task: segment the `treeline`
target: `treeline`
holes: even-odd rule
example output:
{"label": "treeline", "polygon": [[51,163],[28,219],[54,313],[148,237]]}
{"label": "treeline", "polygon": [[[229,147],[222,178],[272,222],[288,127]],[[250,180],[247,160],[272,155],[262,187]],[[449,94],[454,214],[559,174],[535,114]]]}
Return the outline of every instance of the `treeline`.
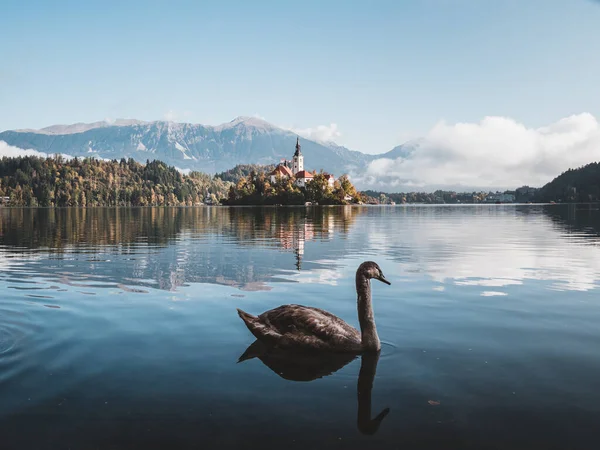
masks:
{"label": "treeline", "polygon": [[225,181],[231,182],[235,184],[242,178],[248,178],[251,173],[260,173],[262,172],[269,173],[274,170],[275,166],[276,165],[243,164],[240,164],[226,171],[216,174],[215,176]]}
{"label": "treeline", "polygon": [[462,193],[458,193],[451,191],[445,191],[439,190],[430,193],[428,192],[386,193],[380,191],[366,190],[363,193],[366,202],[372,204],[389,204],[393,202],[399,204],[409,203],[428,204],[442,204],[465,203],[477,203],[484,202],[488,194],[483,192]]}
{"label": "treeline", "polygon": [[160,161],[149,161],[145,164],[138,163],[131,158],[108,161],[93,158],[77,159],[66,159],[58,155],[50,158],[29,157],[4,158],[0,159],[0,196],[4,205],[19,206],[65,207],[70,206],[188,206],[200,204],[206,200],[216,202],[227,196],[230,184],[216,177],[197,172],[186,175]]}
{"label": "treeline", "polygon": [[600,163],[595,162],[576,169],[569,169],[541,188],[537,194],[536,200],[542,202],[596,202],[600,201]]}
{"label": "treeline", "polygon": [[228,196],[224,203],[230,205],[273,205],[277,204],[288,205],[301,205],[307,202],[317,203],[321,205],[340,205],[360,202],[362,197],[349,180],[347,176],[343,175],[334,182],[334,187],[330,186],[323,172],[315,174],[313,179],[307,182],[305,187],[299,187],[294,177],[289,178],[277,177],[273,183],[266,172],[258,172],[252,171],[248,177],[241,177],[238,182],[230,187]]}

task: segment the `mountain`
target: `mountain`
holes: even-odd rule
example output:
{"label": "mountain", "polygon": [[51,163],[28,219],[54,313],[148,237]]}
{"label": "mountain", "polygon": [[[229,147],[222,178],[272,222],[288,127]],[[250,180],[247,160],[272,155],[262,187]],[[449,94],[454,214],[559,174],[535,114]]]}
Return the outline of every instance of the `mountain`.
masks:
{"label": "mountain", "polygon": [[[216,126],[162,121],[149,122],[119,119],[113,122],[78,123],[71,125],[57,125],[37,130],[28,129],[0,132],[0,140],[12,146],[52,154],[58,153],[80,157],[91,156],[108,159],[132,158],[141,162],[157,159],[179,168],[214,173],[229,169],[239,164],[274,164],[284,158],[291,159],[295,148],[297,135],[291,131],[280,128],[265,121],[254,117],[239,117],[230,122]],[[339,175],[345,172],[358,172],[378,155],[369,155],[330,143],[321,143],[301,138],[302,152],[305,158],[305,167],[310,170],[323,170]]]}
{"label": "mountain", "polygon": [[399,158],[408,159],[412,157],[415,152],[419,147],[423,141],[422,139],[417,139],[405,143],[395,147],[390,151],[380,155],[376,155],[376,158],[382,158],[395,159]]}

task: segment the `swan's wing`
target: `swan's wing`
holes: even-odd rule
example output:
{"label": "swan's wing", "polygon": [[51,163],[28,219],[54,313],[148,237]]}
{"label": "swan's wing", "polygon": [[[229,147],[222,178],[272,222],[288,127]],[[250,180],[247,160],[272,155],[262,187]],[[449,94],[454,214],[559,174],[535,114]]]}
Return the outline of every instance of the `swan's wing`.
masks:
{"label": "swan's wing", "polygon": [[259,320],[267,326],[282,335],[283,339],[292,340],[294,345],[302,344],[312,347],[326,347],[331,346],[335,347],[360,345],[360,333],[355,329],[342,320],[330,313],[321,309],[297,305],[284,305],[259,315]]}

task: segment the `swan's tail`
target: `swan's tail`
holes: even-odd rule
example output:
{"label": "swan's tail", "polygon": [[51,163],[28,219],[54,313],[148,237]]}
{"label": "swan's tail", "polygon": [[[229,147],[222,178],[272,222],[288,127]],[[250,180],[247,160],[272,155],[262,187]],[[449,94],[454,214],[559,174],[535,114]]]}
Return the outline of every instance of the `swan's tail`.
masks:
{"label": "swan's tail", "polygon": [[272,329],[261,322],[258,317],[252,315],[241,310],[242,309],[237,308],[238,314],[245,324],[251,333],[259,340],[269,342],[276,342],[281,336],[278,332]]}
{"label": "swan's tail", "polygon": [[258,318],[238,308],[236,308],[239,316],[244,322],[251,332],[250,326],[256,322]]}
{"label": "swan's tail", "polygon": [[253,335],[258,338],[257,331],[256,329],[259,325],[258,321],[258,317],[252,315],[238,308],[236,308],[239,316],[243,321],[249,330]]}

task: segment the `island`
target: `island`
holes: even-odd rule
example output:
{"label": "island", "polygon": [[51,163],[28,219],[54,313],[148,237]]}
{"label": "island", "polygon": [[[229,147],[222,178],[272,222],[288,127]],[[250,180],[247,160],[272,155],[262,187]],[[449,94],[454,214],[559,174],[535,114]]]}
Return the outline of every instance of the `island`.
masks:
{"label": "island", "polygon": [[362,203],[362,197],[350,181],[347,175],[342,175],[336,180],[333,174],[326,173],[322,170],[318,172],[304,169],[304,159],[298,138],[292,160],[284,159],[269,172],[252,169],[247,176],[240,176],[236,183],[229,188],[228,197],[223,203],[229,205],[343,205],[351,203]]}

